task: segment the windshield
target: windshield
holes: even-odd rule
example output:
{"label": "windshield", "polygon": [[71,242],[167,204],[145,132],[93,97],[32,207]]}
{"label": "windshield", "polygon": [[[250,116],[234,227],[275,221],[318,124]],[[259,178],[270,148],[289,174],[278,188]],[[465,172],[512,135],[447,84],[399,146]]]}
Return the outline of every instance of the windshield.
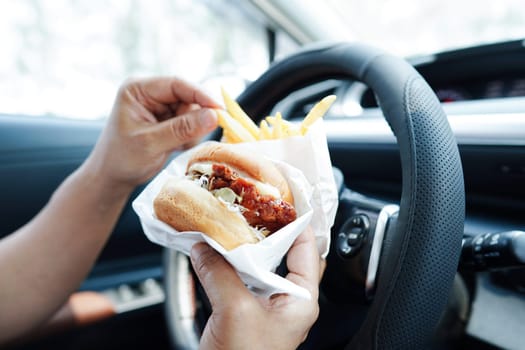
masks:
{"label": "windshield", "polygon": [[[443,0],[275,0],[238,2],[233,0],[158,0],[154,2],[135,0],[20,0],[16,1],[0,1],[0,41],[3,45],[0,60],[0,114],[47,115],[88,119],[102,118],[108,115],[118,86],[129,77],[160,75],[176,75],[200,85],[205,81],[211,91],[219,91],[217,86],[227,84],[233,95],[241,91],[247,81],[255,80],[269,65],[268,23],[278,23],[274,53],[278,59],[315,40],[341,40],[364,42],[402,56],[410,56],[503,40],[525,38],[525,13],[522,0],[506,0],[490,1],[468,0],[457,1]],[[249,3],[272,3],[280,10],[266,12],[267,18],[249,11]],[[297,35],[298,31],[287,30],[290,18],[306,35]]]}
{"label": "windshield", "polygon": [[458,1],[438,0],[325,0],[325,4],[332,10],[333,20],[340,22],[346,26],[352,41],[357,41],[380,47],[392,53],[405,56],[434,53],[439,51],[506,40],[525,38],[525,3],[521,0],[499,0],[493,1],[481,0],[464,0]]}
{"label": "windshield", "polygon": [[248,16],[228,0],[158,0],[153,2],[130,0],[84,0],[74,1],[21,0],[17,1],[0,1],[0,41],[2,48],[0,59],[0,114],[44,115],[88,119],[102,118],[108,115],[118,87],[125,80],[131,77],[163,75],[175,75],[197,84],[210,77],[233,76],[248,80],[256,79],[268,66],[267,33],[264,26]]}

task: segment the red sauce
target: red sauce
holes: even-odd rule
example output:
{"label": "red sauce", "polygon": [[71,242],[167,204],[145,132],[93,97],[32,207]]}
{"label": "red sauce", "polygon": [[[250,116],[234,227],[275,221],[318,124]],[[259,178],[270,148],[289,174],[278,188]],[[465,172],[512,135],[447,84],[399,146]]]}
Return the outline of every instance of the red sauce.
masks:
{"label": "red sauce", "polygon": [[260,194],[256,186],[252,183],[239,177],[239,175],[228,167],[223,165],[213,164],[213,173],[209,181],[209,191],[229,186],[236,194],[242,198],[240,205],[246,209],[242,214],[246,219],[250,225],[259,228],[263,227],[272,233],[278,230],[296,219],[297,215],[293,206],[285,201],[266,195]]}

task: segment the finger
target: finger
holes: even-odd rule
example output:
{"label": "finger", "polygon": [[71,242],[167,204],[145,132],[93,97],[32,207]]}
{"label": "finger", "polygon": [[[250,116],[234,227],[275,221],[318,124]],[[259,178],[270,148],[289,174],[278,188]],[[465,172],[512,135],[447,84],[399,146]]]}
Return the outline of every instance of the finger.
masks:
{"label": "finger", "polygon": [[286,277],[291,281],[309,290],[315,300],[318,295],[318,287],[321,274],[319,254],[316,244],[315,238],[312,230],[309,228],[299,235],[289,251],[287,257],[287,265],[289,272]]}
{"label": "finger", "polygon": [[[144,96],[147,107],[155,107],[155,105],[169,105],[174,103],[181,102],[188,104],[197,104],[202,107],[217,108],[221,106],[201,90],[187,82],[176,78],[153,78],[134,83],[142,95]],[[153,109],[152,112],[156,110],[157,109]]]}
{"label": "finger", "polygon": [[325,258],[320,257],[320,269],[319,280],[321,280],[323,276],[326,269],[327,263]]}
{"label": "finger", "polygon": [[179,115],[188,113],[191,111],[193,111],[197,110],[201,108],[199,105],[195,104],[179,104],[175,110],[176,111],[176,115]]}
{"label": "finger", "polygon": [[155,113],[157,121],[163,121],[174,117],[180,115],[189,113],[191,111],[197,110],[203,108],[196,104],[174,103],[170,105],[166,105],[161,109]]}
{"label": "finger", "polygon": [[177,151],[182,151],[190,149],[194,147],[199,144],[200,140],[198,139],[194,139],[189,142],[179,146],[179,147],[174,150]]}
{"label": "finger", "polygon": [[194,269],[208,297],[213,308],[219,307],[223,307],[237,301],[252,297],[250,293],[242,282],[233,268],[222,256],[205,243],[197,243],[192,247],[191,254],[191,261]]}
{"label": "finger", "polygon": [[191,143],[194,140],[202,137],[217,127],[217,116],[215,111],[207,108],[191,111],[186,114],[172,118],[151,126],[146,130],[155,141],[152,146],[155,151],[160,152],[165,152],[172,151],[185,144]]}

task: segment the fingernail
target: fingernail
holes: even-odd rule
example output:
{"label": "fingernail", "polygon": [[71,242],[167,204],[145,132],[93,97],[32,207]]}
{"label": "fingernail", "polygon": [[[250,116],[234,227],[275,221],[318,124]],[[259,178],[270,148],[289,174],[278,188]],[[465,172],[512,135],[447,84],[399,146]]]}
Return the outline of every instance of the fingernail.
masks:
{"label": "fingernail", "polygon": [[211,109],[201,109],[199,117],[199,121],[200,125],[207,129],[211,129],[216,127],[217,125],[218,120],[216,112]]}

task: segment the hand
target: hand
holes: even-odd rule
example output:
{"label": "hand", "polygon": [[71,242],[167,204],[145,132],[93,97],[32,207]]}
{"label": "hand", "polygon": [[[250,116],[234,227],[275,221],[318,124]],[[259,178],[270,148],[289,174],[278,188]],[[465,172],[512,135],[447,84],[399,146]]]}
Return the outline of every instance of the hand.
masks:
{"label": "hand", "polygon": [[98,176],[106,178],[112,185],[131,188],[146,181],[161,169],[171,152],[192,144],[197,140],[217,127],[217,117],[213,109],[220,106],[201,91],[184,81],[174,78],[155,78],[152,79],[128,82],[120,88],[108,123],[88,161],[88,165]]}
{"label": "hand", "polygon": [[313,233],[308,230],[298,237],[288,253],[287,264],[289,272],[286,278],[309,291],[312,296],[311,300],[302,300],[283,294],[274,295],[269,299],[256,297],[249,292],[231,265],[220,255],[205,243],[195,244],[191,252],[191,260],[197,275],[207,294],[212,306],[213,311],[207,323],[201,339],[201,349],[296,349],[305,339],[312,325],[318,317],[318,287],[322,271],[320,260]]}

